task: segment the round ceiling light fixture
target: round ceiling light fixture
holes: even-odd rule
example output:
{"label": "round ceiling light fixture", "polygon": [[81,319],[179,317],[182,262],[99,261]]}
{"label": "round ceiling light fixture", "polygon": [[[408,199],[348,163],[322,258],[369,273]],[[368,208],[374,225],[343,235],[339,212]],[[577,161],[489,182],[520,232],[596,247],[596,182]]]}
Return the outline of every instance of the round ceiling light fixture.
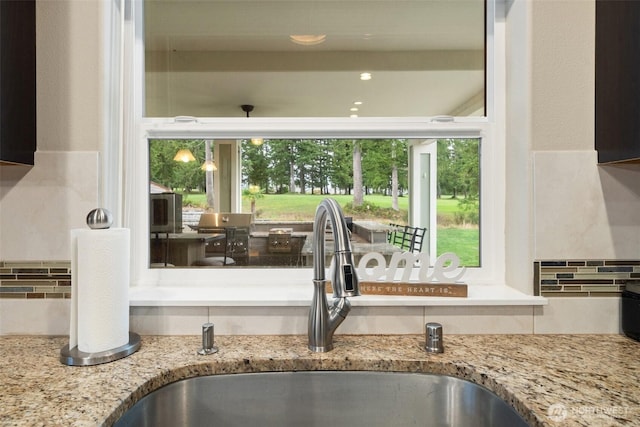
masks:
{"label": "round ceiling light fixture", "polygon": [[246,113],[246,118],[250,117],[250,111],[251,113],[254,109],[254,106],[249,104],[242,104],[241,107],[242,111]]}
{"label": "round ceiling light fixture", "polygon": [[309,46],[312,45],[317,45],[323,43],[326,39],[326,35],[321,34],[319,35],[290,35],[289,37],[292,42],[301,45]]}

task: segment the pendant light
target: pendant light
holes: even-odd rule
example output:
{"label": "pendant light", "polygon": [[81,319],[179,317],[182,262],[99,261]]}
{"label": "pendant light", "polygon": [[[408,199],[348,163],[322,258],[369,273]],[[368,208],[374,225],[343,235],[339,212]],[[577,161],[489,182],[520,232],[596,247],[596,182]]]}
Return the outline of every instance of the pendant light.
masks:
{"label": "pendant light", "polygon": [[213,155],[212,151],[213,149],[212,144],[213,146],[213,140],[205,140],[205,160],[200,169],[206,172],[210,172],[217,171],[218,169],[213,159]]}
{"label": "pendant light", "polygon": [[173,160],[178,161],[180,161],[186,163],[196,160],[194,156],[190,150],[185,148],[186,149],[180,149],[175,156]]}
{"label": "pendant light", "polygon": [[217,171],[217,167],[214,161],[212,160],[207,160],[202,164],[201,169],[201,170],[206,171]]}
{"label": "pendant light", "polygon": [[[241,104],[241,109],[246,113],[246,117],[248,118],[250,117],[249,113],[253,111],[254,107],[253,105],[247,104],[243,104],[242,106]],[[258,146],[262,145],[263,143],[263,138],[259,138],[255,137],[257,138],[251,138],[250,140],[253,145]]]}

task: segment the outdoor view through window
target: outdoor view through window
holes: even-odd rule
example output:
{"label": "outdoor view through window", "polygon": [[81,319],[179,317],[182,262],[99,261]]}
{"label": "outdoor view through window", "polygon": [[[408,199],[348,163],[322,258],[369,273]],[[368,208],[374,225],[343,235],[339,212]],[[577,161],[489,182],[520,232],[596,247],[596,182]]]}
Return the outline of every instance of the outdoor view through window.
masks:
{"label": "outdoor view through window", "polygon": [[[144,0],[144,118],[154,125],[149,137],[150,267],[308,267],[312,265],[312,223],[315,209],[325,196],[339,201],[348,220],[356,262],[367,252],[381,252],[388,260],[398,251],[429,253],[431,260],[445,252],[456,252],[464,266],[480,267],[480,140],[478,134],[486,138],[481,147],[493,149],[492,134],[476,131],[491,109],[491,76],[487,71],[487,59],[493,57],[486,44],[492,33],[492,2],[483,0],[352,0],[330,1],[286,0]],[[187,133],[171,128],[178,123]],[[406,129],[419,126],[415,133]]]}
{"label": "outdoor view through window", "polygon": [[151,266],[202,267],[308,267],[312,265],[311,243],[313,217],[317,206],[324,197],[334,197],[341,205],[352,233],[352,244],[356,263],[367,252],[380,252],[387,260],[397,251],[427,252],[434,257],[446,252],[455,252],[465,266],[480,266],[479,213],[479,161],[480,139],[401,139],[369,140],[365,139],[239,140],[151,140],[149,145],[151,209],[150,222],[151,229],[150,248]]}

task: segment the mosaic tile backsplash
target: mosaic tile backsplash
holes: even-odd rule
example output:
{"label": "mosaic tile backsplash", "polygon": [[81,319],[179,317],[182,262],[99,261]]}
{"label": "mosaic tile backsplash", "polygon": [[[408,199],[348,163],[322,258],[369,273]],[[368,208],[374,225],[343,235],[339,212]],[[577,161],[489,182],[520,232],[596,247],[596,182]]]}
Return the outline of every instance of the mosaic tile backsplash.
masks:
{"label": "mosaic tile backsplash", "polygon": [[71,268],[70,261],[0,261],[0,298],[42,299],[47,298],[71,298]]}
{"label": "mosaic tile backsplash", "polygon": [[640,260],[539,260],[534,262],[534,295],[548,297],[618,297],[625,288],[626,283],[631,281],[636,282],[640,281]]}
{"label": "mosaic tile backsplash", "polygon": [[[539,260],[534,262],[534,295],[549,297],[619,297],[628,281],[640,282],[640,260]],[[70,261],[0,261],[0,298],[42,299],[47,298],[71,298],[71,270]]]}

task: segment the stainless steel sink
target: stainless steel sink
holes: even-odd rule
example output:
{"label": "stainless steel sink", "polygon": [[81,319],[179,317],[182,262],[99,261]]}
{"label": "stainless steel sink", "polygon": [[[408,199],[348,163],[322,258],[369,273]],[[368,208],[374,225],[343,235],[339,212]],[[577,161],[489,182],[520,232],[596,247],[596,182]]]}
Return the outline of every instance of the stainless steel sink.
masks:
{"label": "stainless steel sink", "polygon": [[449,376],[413,373],[394,373],[359,371],[311,371],[307,372],[283,372],[218,375],[192,378],[172,383],[149,394],[138,402],[117,421],[116,426],[240,426],[244,427],[257,426],[332,426],[368,427],[377,426],[393,427],[408,426],[503,426],[514,427],[527,425],[517,412],[491,391],[474,383]]}

